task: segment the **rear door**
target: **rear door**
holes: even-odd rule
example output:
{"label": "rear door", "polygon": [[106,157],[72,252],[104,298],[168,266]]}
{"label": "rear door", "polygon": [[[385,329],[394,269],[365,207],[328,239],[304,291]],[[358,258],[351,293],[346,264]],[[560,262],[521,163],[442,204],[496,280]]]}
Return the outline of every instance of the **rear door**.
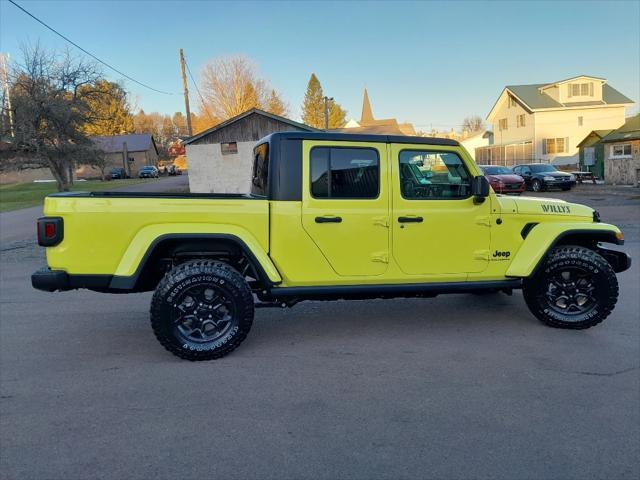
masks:
{"label": "rear door", "polygon": [[303,227],[336,273],[342,276],[369,276],[382,274],[387,270],[389,254],[389,204],[387,143],[378,143],[315,141],[303,141],[303,194],[302,217]]}

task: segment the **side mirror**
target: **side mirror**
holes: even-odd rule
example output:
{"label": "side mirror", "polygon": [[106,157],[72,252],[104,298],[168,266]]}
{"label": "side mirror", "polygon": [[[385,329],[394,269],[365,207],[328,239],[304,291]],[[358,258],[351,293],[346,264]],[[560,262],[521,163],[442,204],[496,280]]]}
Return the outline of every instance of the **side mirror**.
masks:
{"label": "side mirror", "polygon": [[484,199],[489,196],[490,190],[490,185],[488,181],[485,176],[477,176],[473,178],[471,187],[472,194],[476,203],[480,203],[484,202]]}

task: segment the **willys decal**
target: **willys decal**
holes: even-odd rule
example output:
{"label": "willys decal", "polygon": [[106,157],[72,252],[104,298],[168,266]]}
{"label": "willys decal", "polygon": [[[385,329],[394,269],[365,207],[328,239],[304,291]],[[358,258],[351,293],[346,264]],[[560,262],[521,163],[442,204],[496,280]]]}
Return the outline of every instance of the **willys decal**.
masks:
{"label": "willys decal", "polygon": [[571,207],[567,206],[552,204],[543,204],[541,205],[543,212],[548,213],[548,212],[555,213],[570,213],[570,208]]}

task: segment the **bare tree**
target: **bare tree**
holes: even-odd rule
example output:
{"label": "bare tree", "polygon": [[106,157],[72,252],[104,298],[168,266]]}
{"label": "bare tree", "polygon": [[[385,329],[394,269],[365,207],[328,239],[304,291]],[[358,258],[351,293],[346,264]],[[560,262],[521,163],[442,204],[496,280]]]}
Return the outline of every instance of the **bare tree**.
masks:
{"label": "bare tree", "polygon": [[100,172],[101,180],[104,181],[106,180],[106,170],[110,163],[107,158],[106,153],[98,149],[94,149],[90,155],[85,156],[85,162],[93,168]]}
{"label": "bare tree", "polygon": [[62,54],[45,50],[37,44],[32,47],[26,47],[22,49],[23,63],[15,67],[12,73],[12,105],[15,121],[15,140],[14,149],[41,165],[49,167],[60,191],[68,191],[73,183],[73,173],[75,165],[81,162],[87,163],[96,153],[94,145],[84,132],[83,127],[94,119],[90,103],[101,91],[90,86],[96,86],[101,77],[101,73],[95,63],[73,58],[68,52]]}
{"label": "bare tree", "polygon": [[265,109],[279,101],[285,105],[280,99],[278,93],[270,87],[268,81],[259,77],[255,63],[243,56],[232,56],[219,58],[211,61],[203,67],[201,75],[200,90],[203,96],[202,111],[209,116],[223,121],[240,114],[252,108],[260,108]]}
{"label": "bare tree", "polygon": [[483,121],[481,117],[477,115],[472,115],[474,116],[469,116],[464,118],[462,128],[463,132],[471,133],[482,130],[484,126]]}

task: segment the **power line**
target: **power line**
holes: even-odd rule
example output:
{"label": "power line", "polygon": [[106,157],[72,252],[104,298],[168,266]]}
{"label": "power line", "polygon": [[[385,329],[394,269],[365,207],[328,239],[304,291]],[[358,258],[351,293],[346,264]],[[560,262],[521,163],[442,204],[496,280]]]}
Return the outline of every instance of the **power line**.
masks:
{"label": "power line", "polygon": [[80,50],[108,68],[141,86],[161,94],[170,95],[174,95],[174,93],[164,91],[156,89],[144,83],[137,80],[114,67],[108,63],[102,60],[77,44],[64,35],[45,23],[45,22],[41,20],[18,4],[13,0],[7,0],[12,4],[29,16],[45,27],[71,44]]}
{"label": "power line", "polygon": [[207,114],[210,120],[214,120],[214,118],[210,113],[207,107],[203,97],[195,80],[192,74],[188,63],[185,57],[185,63],[187,70],[188,73],[193,83],[200,98],[202,106]]}

